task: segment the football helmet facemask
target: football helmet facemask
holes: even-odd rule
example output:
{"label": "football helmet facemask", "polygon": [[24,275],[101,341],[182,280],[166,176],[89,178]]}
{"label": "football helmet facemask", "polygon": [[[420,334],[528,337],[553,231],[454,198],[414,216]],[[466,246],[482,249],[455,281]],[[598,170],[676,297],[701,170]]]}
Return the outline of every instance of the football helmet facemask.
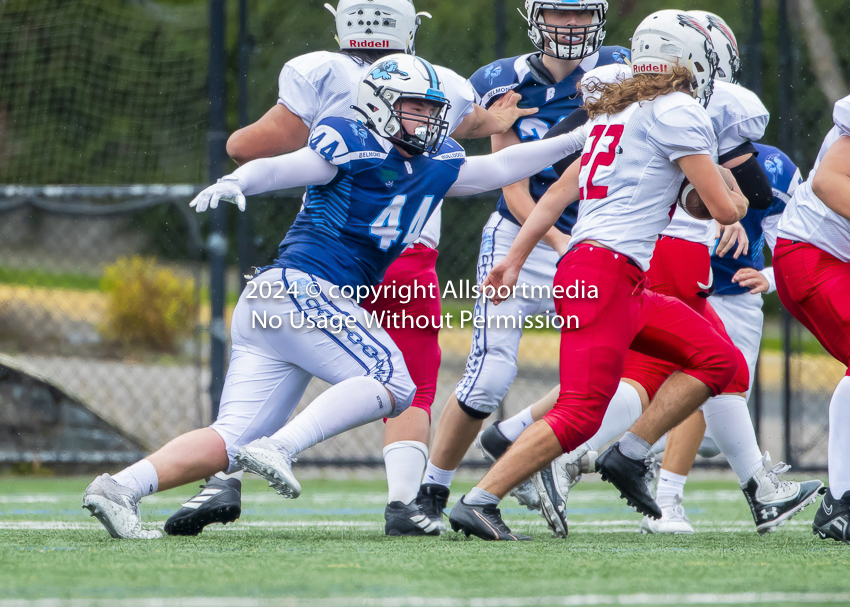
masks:
{"label": "football helmet facemask", "polygon": [[[584,58],[598,51],[605,37],[606,14],[608,7],[607,0],[525,0],[525,14],[520,13],[528,24],[528,35],[535,47],[543,53],[558,59],[570,60]],[[591,24],[586,25],[567,25],[559,26],[546,23],[543,18],[543,10],[591,12],[592,16]],[[558,42],[564,38],[568,40],[565,45]]]}

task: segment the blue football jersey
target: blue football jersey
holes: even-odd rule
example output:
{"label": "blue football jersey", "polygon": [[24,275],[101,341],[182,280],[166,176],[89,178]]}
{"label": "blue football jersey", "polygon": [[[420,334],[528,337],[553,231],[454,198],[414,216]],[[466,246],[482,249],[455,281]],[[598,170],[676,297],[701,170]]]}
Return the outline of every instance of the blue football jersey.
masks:
{"label": "blue football jersey", "polygon": [[304,205],[279,247],[278,258],[270,267],[285,267],[301,270],[340,286],[374,285],[380,283],[387,268],[409,244],[417,239],[431,214],[456,180],[466,156],[463,148],[452,139],[446,139],[436,155],[424,154],[405,159],[387,139],[380,137],[360,123],[344,118],[327,118],[319,122],[310,135],[308,146],[338,168],[338,173],[329,184],[308,187]]}
{"label": "blue football jersey", "polygon": [[750,209],[741,221],[747,233],[750,242],[748,254],[740,256],[736,261],[729,252],[722,258],[712,254],[712,268],[714,276],[715,293],[721,295],[736,295],[749,292],[749,289],[731,282],[732,278],[739,269],[746,268],[764,269],[765,265],[764,254],[765,236],[762,222],[768,217],[782,214],[795,189],[803,180],[799,170],[790,158],[778,148],[758,143],[753,143],[758,152],[758,160],[771,182],[773,193],[773,202],[769,208],[764,210]]}
{"label": "blue football jersey", "polygon": [[[549,129],[568,116],[584,102],[578,88],[584,74],[596,67],[613,63],[625,63],[630,54],[628,49],[614,46],[603,47],[596,53],[584,59],[579,66],[565,79],[556,83],[551,81],[551,75],[542,65],[539,52],[498,60],[477,70],[469,79],[479,98],[479,103],[486,108],[506,92],[513,90],[523,96],[518,107],[525,108],[539,107],[537,114],[521,118],[511,128],[522,142],[542,139]],[[555,171],[551,167],[530,178],[530,195],[536,203],[557,179]],[[562,232],[569,234],[576,220],[578,207],[577,202],[569,205],[555,225]],[[509,211],[503,195],[498,202],[498,212],[507,219],[520,225]]]}

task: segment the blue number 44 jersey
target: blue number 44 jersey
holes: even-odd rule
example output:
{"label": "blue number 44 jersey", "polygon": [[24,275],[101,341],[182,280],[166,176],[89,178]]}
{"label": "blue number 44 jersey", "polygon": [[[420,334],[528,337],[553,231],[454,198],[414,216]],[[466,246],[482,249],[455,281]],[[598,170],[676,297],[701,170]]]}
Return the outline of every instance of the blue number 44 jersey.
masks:
{"label": "blue number 44 jersey", "polygon": [[758,143],[753,143],[758,152],[758,160],[770,180],[773,192],[773,202],[769,208],[764,210],[749,209],[741,224],[745,229],[750,243],[747,255],[741,255],[737,260],[732,258],[732,252],[727,253],[723,258],[713,255],[711,260],[716,295],[737,295],[749,292],[749,288],[743,287],[730,281],[737,271],[744,268],[764,269],[765,227],[772,225],[772,241],[775,241],[778,221],[794,191],[802,182],[800,171],[789,157],[778,148]]}
{"label": "blue number 44 jersey", "polygon": [[437,155],[424,154],[405,159],[388,140],[378,136],[359,122],[343,118],[325,118],[310,133],[309,147],[338,169],[337,176],[327,184],[308,187],[304,206],[279,247],[278,259],[270,267],[287,267],[307,272],[339,286],[375,285],[381,282],[387,268],[409,244],[417,239],[431,214],[454,183],[465,160],[464,149],[451,139],[446,139]]}

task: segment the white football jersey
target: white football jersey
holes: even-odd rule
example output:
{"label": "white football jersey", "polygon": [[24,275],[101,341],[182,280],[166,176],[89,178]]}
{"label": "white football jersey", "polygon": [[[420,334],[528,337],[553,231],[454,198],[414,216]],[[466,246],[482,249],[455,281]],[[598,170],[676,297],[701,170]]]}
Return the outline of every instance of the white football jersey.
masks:
{"label": "white football jersey", "polygon": [[594,240],[636,261],[644,271],[648,270],[657,238],[668,225],[684,175],[675,161],[685,155],[716,155],[716,139],[709,116],[696,100],[684,93],[676,92],[648,101],[633,104],[621,113],[613,116],[603,115],[589,121],[590,133],[584,146],[579,177],[581,200],[577,221],[572,233],[571,247],[585,240]]}
{"label": "white football jersey", "polygon": [[[284,65],[279,77],[279,103],[285,106],[302,120],[310,128],[326,117],[340,117],[356,120],[361,116],[350,107],[356,103],[360,84],[367,74],[370,64],[359,62],[350,56],[342,53],[323,51],[318,51],[294,58]],[[475,93],[470,83],[453,71],[440,66],[434,66],[451,106],[447,114],[449,133],[453,132],[465,117],[474,110]],[[440,238],[441,204],[435,209],[416,243],[421,243],[436,249]]]}
{"label": "white football jersey", "polygon": [[821,161],[831,146],[842,136],[850,136],[850,95],[835,103],[833,116],[834,126],[827,135],[821,147],[815,164],[804,184],[797,188],[779,223],[779,236],[790,240],[807,242],[845,262],[850,262],[850,222],[827,207],[813,192],[812,183]]}
{"label": "white football jersey", "polygon": [[[764,134],[769,118],[769,112],[758,97],[746,88],[737,85],[715,80],[715,88],[706,109],[711,120],[717,140],[717,156],[720,157],[747,142],[760,140]],[[707,221],[694,219],[677,206],[673,219],[663,234],[669,236],[704,244],[710,248],[714,246],[716,227],[713,219]]]}

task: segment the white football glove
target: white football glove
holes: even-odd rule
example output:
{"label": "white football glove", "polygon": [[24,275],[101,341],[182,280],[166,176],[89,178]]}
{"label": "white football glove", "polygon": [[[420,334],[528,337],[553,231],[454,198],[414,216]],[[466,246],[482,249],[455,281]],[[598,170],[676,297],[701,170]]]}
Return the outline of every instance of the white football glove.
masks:
{"label": "white football glove", "polygon": [[236,204],[240,211],[245,211],[246,205],[246,199],[237,182],[226,178],[223,178],[216,183],[210,186],[205,189],[196,196],[189,206],[195,208],[198,213],[204,212],[209,208],[216,209],[220,200],[224,200],[232,202]]}

